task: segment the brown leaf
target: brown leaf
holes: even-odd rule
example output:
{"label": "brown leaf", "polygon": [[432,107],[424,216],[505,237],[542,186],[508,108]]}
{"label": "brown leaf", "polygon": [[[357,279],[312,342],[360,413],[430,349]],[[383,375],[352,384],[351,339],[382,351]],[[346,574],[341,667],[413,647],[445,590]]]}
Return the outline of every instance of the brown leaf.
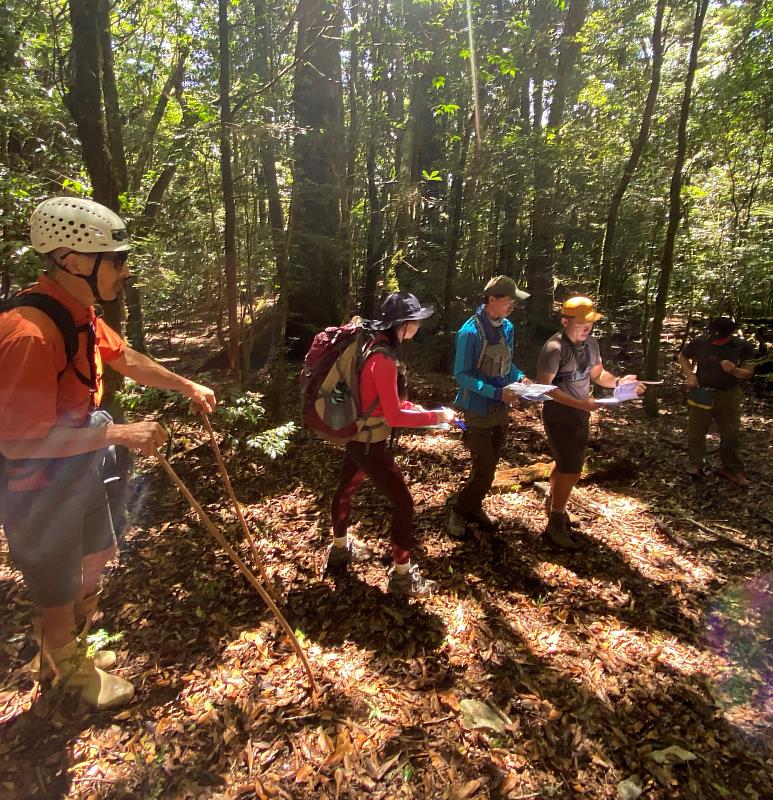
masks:
{"label": "brown leaf", "polygon": [[472,797],[475,793],[483,784],[483,779],[478,779],[470,780],[462,786],[454,787],[450,795],[449,800],[467,800]]}

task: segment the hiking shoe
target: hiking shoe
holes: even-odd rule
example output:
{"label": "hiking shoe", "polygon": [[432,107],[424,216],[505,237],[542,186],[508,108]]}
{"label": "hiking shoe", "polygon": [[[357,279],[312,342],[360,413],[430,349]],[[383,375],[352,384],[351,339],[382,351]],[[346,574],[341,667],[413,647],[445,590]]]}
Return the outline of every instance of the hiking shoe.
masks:
{"label": "hiking shoe", "polygon": [[474,511],[468,516],[467,521],[478,525],[481,530],[487,532],[492,532],[498,529],[500,525],[500,520],[496,517],[488,514],[485,510],[481,508]]}
{"label": "hiking shoe", "polygon": [[447,523],[447,531],[450,537],[457,539],[464,539],[466,535],[466,525],[467,523],[464,517],[458,513],[455,509],[450,508]]}
{"label": "hiking shoe", "polygon": [[733,472],[723,468],[717,470],[717,474],[721,477],[731,482],[743,487],[747,487],[751,485],[751,481],[741,472]]}
{"label": "hiking shoe", "polygon": [[[576,517],[566,510],[563,513],[566,519],[567,526],[570,530],[578,527],[578,521]],[[545,494],[545,512],[547,517],[549,518],[552,512],[552,496],[549,494]]]}
{"label": "hiking shoe", "polygon": [[364,543],[349,536],[347,547],[338,547],[332,544],[327,549],[327,555],[325,568],[323,574],[341,575],[347,572],[350,562],[357,563],[367,561],[373,557],[374,551]]}
{"label": "hiking shoe", "polygon": [[435,581],[423,577],[420,573],[418,564],[412,564],[408,572],[403,574],[398,573],[394,566],[389,570],[388,592],[397,595],[417,597],[431,597],[435,590],[437,585]]}
{"label": "hiking shoe", "polygon": [[570,537],[566,518],[564,514],[560,512],[551,512],[547,527],[546,526],[545,533],[553,544],[563,549],[570,550],[576,550],[580,547],[577,542]]}

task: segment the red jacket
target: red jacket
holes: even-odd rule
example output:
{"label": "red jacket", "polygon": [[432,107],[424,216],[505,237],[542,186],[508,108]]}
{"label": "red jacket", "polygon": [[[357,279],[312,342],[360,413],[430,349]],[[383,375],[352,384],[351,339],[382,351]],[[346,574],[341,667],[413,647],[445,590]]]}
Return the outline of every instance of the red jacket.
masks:
{"label": "red jacket", "polygon": [[398,374],[396,361],[382,352],[376,352],[367,359],[360,375],[360,410],[363,414],[378,397],[378,401],[370,416],[375,417],[383,417],[390,427],[421,427],[440,423],[438,412],[421,410],[408,401],[399,401],[397,386],[397,378]]}

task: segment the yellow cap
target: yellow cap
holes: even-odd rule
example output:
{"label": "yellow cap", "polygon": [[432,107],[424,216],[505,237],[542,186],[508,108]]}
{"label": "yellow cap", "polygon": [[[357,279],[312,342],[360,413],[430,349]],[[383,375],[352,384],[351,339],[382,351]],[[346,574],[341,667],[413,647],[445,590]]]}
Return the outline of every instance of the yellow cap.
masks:
{"label": "yellow cap", "polygon": [[589,297],[578,296],[567,299],[563,304],[561,310],[561,316],[574,319],[580,322],[589,323],[602,319],[604,315],[595,310],[593,301]]}

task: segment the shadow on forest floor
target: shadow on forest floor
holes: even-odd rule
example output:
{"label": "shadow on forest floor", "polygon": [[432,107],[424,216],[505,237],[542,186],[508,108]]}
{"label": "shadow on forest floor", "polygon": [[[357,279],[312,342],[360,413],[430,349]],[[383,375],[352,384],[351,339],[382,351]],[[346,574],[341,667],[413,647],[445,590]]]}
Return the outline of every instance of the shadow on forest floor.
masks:
{"label": "shadow on forest floor", "polygon": [[[315,798],[328,796],[433,797],[478,780],[479,796],[504,796],[503,785],[522,795],[570,798],[582,788],[589,797],[615,797],[617,782],[638,775],[647,798],[773,797],[771,734],[763,725],[771,718],[771,536],[762,517],[771,515],[769,450],[750,447],[750,470],[759,483],[747,494],[709,479],[702,487],[681,480],[681,411],[651,426],[634,409],[606,418],[594,442],[593,465],[601,469],[623,457],[636,468],[628,480],[587,480],[580,485],[583,550],[564,555],[544,542],[542,499],[527,485],[501,489],[486,505],[503,518],[503,530],[490,538],[473,529],[465,542],[451,541],[445,533],[445,501],[459,486],[469,462],[457,434],[404,436],[396,453],[415,495],[421,567],[438,583],[438,596],[427,601],[402,602],[385,593],[387,559],[378,557],[338,584],[318,578],[329,531],[328,502],[336,482],[340,451],[313,440],[293,445],[286,458],[262,464],[251,454],[226,453],[237,494],[258,533],[262,554],[278,588],[281,606],[304,642],[321,692],[318,703],[309,699],[301,666],[264,607],[153,465],[146,465],[134,490],[134,523],[105,591],[103,627],[124,633],[118,646],[120,673],[137,684],[137,699],[118,715],[90,713],[52,689],[33,702],[32,683],[20,671],[20,636],[32,619],[15,571],[0,568],[0,596],[11,613],[0,617],[0,666],[8,677],[0,695],[0,782],[7,797],[81,798],[257,796]],[[240,536],[207,449],[199,448],[174,466],[230,537]],[[516,411],[502,464],[508,469],[549,460],[540,423],[533,411]],[[353,506],[353,530],[387,555],[388,506],[365,486]],[[459,705],[473,698],[502,710],[510,723],[501,735],[469,727]],[[650,755],[675,744],[696,758],[663,766]],[[448,397],[448,377],[426,376],[426,396]],[[769,428],[771,423],[758,415],[754,426]]]}

